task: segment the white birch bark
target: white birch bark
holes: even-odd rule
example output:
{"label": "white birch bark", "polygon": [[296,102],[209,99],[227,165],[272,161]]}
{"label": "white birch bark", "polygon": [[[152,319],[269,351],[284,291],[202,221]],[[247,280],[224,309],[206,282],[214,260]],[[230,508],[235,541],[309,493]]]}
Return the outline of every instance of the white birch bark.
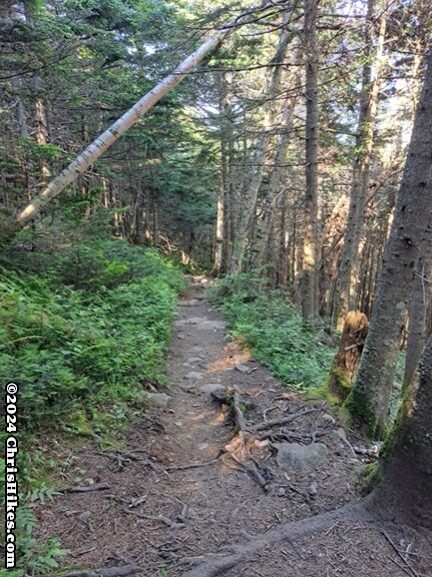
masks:
{"label": "white birch bark", "polygon": [[213,51],[230,31],[222,30],[211,37],[181,63],[171,74],[166,77],[144,96],[129,110],[116,121],[92,143],[55,178],[51,181],[49,185],[24,208],[18,213],[17,222],[22,225],[35,218],[43,207],[59,194],[82,173],[86,170],[131,127],[166,94],[184,79],[186,75],[196,67],[209,53]]}
{"label": "white birch bark", "polygon": [[[178,84],[208,55],[235,29],[248,22],[253,11],[249,9],[243,17],[237,18],[234,23],[229,24],[211,36],[195,51],[190,55],[170,74],[161,81],[116,121],[92,143],[55,178],[51,181],[47,187],[26,206],[19,212],[16,218],[16,224],[21,227],[37,216],[43,207],[59,194],[82,173],[86,170],[130,128],[164,96]],[[256,8],[261,12],[278,4],[283,4],[285,0],[270,1]]]}

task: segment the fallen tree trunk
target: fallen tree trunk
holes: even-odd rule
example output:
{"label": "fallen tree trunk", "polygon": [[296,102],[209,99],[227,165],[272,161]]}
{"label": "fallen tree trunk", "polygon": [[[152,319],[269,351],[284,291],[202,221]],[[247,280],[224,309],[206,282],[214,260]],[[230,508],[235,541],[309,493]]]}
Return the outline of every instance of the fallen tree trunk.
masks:
{"label": "fallen tree trunk", "polygon": [[[164,96],[178,84],[202,62],[204,58],[214,51],[229,34],[240,26],[248,23],[253,17],[254,9],[247,11],[233,22],[228,24],[211,36],[194,52],[190,55],[170,74],[145,95],[130,109],[126,112],[94,141],[54,179],[49,184],[42,192],[31,200],[17,215],[15,220],[10,220],[3,218],[6,222],[2,222],[2,240],[7,240],[13,236],[17,230],[39,215],[44,206],[57,196],[82,173],[86,170],[98,159],[130,128]],[[284,4],[286,0],[270,1],[265,1],[254,10],[262,11],[273,8],[279,4]]]}
{"label": "fallen tree trunk", "polygon": [[191,71],[210,53],[216,48],[229,32],[228,30],[222,30],[212,36],[182,62],[171,74],[166,77],[143,97],[116,121],[92,143],[73,161],[37,196],[30,201],[18,214],[17,221],[19,225],[23,225],[37,216],[43,207],[59,194],[82,173],[86,170],[130,128],[165,95],[184,79],[187,74]]}

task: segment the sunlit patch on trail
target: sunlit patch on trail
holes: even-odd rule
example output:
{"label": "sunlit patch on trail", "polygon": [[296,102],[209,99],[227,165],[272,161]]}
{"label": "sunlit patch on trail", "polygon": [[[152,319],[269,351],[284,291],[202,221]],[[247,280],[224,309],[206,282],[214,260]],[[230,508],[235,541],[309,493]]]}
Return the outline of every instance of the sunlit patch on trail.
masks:
{"label": "sunlit patch on trail", "polygon": [[215,373],[222,372],[233,369],[237,365],[246,363],[252,359],[251,353],[247,350],[243,349],[238,341],[234,341],[227,344],[222,351],[223,354],[214,361],[206,366],[209,373]]}

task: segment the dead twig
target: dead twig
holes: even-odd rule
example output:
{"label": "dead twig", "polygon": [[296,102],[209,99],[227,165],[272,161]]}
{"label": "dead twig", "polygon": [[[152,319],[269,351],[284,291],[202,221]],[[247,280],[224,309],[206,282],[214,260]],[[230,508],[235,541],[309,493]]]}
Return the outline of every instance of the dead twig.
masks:
{"label": "dead twig", "polygon": [[395,544],[390,537],[386,532],[387,531],[382,530],[381,532],[399,557],[407,568],[413,577],[419,577],[419,575],[413,568],[405,558],[402,553]]}
{"label": "dead twig", "polygon": [[280,406],[278,405],[274,405],[270,407],[269,407],[263,411],[263,416],[264,422],[267,422],[267,414],[273,410],[277,409]]}
{"label": "dead twig", "polygon": [[62,492],[69,493],[84,493],[89,492],[106,490],[111,488],[109,484],[103,483],[97,483],[92,485],[86,486],[82,486],[72,487],[65,490]]}
{"label": "dead twig", "polygon": [[167,467],[165,470],[170,472],[175,471],[183,471],[185,470],[198,468],[210,466],[218,462],[218,458],[208,462],[200,463],[193,463],[182,465]]}
{"label": "dead twig", "polygon": [[140,505],[146,501],[147,499],[147,495],[144,495],[140,497],[133,500],[128,506],[130,508],[134,508]]}
{"label": "dead twig", "polygon": [[175,522],[168,518],[162,515],[149,515],[140,513],[127,509],[122,509],[123,512],[136,516],[143,519],[149,520],[158,521],[163,523],[169,527],[174,529],[186,527],[184,523],[179,523]]}
{"label": "dead twig", "polygon": [[267,485],[268,481],[265,480],[256,466],[246,465],[242,462],[233,454],[229,452],[229,456],[238,464],[243,468],[252,480],[256,483],[266,492],[268,491]]}

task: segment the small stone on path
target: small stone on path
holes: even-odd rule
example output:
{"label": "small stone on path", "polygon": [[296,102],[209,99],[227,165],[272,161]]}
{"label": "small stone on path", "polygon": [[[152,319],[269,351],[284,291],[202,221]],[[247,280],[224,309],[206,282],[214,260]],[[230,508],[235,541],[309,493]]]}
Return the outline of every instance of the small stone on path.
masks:
{"label": "small stone on path", "polygon": [[308,488],[308,491],[309,495],[314,496],[318,493],[318,485],[316,481],[312,481],[314,482],[311,482]]}
{"label": "small stone on path", "polygon": [[201,392],[211,394],[221,392],[225,393],[226,389],[227,388],[223,385],[219,384],[205,384],[200,386],[200,390]]}
{"label": "small stone on path", "polygon": [[192,357],[187,359],[187,363],[195,363],[202,362],[202,358],[200,357]]}
{"label": "small stone on path", "polygon": [[199,380],[203,378],[204,375],[202,373],[195,371],[191,371],[184,377],[187,379]]}
{"label": "small stone on path", "polygon": [[147,393],[147,398],[150,404],[157,407],[163,408],[167,408],[170,400],[172,399],[172,397],[164,393]]}
{"label": "small stone on path", "polygon": [[239,371],[243,373],[247,373],[248,374],[252,372],[253,370],[252,368],[247,366],[248,365],[240,364],[239,364],[234,367],[234,368]]}

